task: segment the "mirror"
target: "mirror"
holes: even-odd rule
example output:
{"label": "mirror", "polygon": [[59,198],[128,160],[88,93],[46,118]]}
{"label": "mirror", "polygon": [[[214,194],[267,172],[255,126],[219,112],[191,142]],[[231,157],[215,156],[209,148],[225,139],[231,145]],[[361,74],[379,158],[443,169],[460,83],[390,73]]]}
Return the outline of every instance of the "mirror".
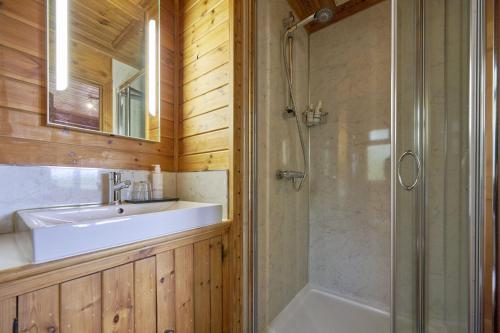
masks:
{"label": "mirror", "polygon": [[47,119],[49,125],[154,141],[160,141],[159,64],[159,0],[49,0],[47,4],[48,48],[47,47],[48,71],[47,85],[48,97]]}

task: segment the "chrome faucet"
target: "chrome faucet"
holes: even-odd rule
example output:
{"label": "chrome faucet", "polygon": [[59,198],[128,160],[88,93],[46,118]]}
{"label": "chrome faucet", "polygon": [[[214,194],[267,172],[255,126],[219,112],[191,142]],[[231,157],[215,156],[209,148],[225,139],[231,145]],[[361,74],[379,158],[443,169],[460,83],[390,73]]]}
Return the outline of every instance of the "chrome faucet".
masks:
{"label": "chrome faucet", "polygon": [[120,204],[121,202],[121,190],[127,188],[131,185],[131,181],[129,180],[121,181],[121,173],[117,172],[110,172],[109,175],[109,203],[112,204]]}

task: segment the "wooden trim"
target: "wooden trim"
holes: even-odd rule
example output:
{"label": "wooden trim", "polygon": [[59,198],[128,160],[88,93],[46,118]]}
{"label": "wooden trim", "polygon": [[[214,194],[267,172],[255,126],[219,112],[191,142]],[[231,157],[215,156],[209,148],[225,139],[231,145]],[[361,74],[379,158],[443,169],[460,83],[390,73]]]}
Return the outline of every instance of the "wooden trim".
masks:
{"label": "wooden trim", "polygon": [[175,4],[174,39],[175,50],[174,61],[174,125],[174,170],[179,172],[179,145],[181,109],[182,94],[181,83],[182,77],[181,73],[182,69],[182,54],[180,38],[182,19],[180,13],[180,0],[175,0]]}
{"label": "wooden trim", "polygon": [[248,227],[246,231],[247,248],[242,251],[246,251],[247,265],[247,273],[246,271],[247,281],[246,289],[247,321],[248,325],[247,332],[253,332],[256,325],[254,309],[254,272],[255,268],[254,255],[254,247],[255,249],[254,238],[255,223],[254,214],[257,214],[256,207],[256,202],[254,202],[254,192],[255,188],[253,186],[257,171],[254,164],[256,160],[256,148],[253,140],[257,124],[254,123],[255,119],[255,97],[254,93],[255,85],[255,71],[256,51],[255,20],[256,2],[253,0],[248,0],[246,8],[247,10],[247,29],[246,33],[247,43],[247,49],[246,53],[247,59],[247,101],[248,105],[246,110],[247,120],[247,129],[245,133],[247,145],[247,153],[246,151],[247,162],[246,183],[247,189],[246,193],[248,197],[246,201],[248,206],[245,211],[248,223]]}
{"label": "wooden trim", "polygon": [[230,221],[176,234],[136,243],[115,248],[43,264],[25,266],[0,273],[0,301],[34,290],[46,287],[111,268],[177,248],[185,245],[215,237],[224,232],[231,225]]}
{"label": "wooden trim", "polygon": [[243,223],[245,218],[244,214],[245,188],[245,175],[246,169],[244,156],[246,148],[245,144],[246,136],[244,132],[246,115],[248,108],[247,94],[248,78],[246,71],[248,67],[248,59],[245,53],[248,49],[248,40],[245,35],[247,23],[246,19],[248,0],[242,1],[230,0],[230,29],[231,61],[232,78],[231,82],[233,91],[231,104],[233,108],[231,127],[233,140],[230,146],[230,191],[229,215],[233,220],[229,234],[230,254],[229,258],[231,274],[230,286],[231,290],[231,314],[230,331],[235,332],[242,332],[244,328],[243,302],[246,298],[243,294]]}

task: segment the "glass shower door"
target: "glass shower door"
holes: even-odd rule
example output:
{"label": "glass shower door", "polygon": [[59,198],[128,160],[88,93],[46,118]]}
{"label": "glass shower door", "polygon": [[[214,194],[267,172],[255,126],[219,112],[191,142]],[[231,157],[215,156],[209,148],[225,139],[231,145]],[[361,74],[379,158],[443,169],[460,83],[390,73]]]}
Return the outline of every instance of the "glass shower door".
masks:
{"label": "glass shower door", "polygon": [[422,155],[424,160],[423,185],[423,217],[425,246],[423,255],[425,267],[424,296],[424,320],[425,332],[453,332],[459,333],[468,331],[469,243],[469,58],[469,0],[424,0],[424,74],[423,143]]}
{"label": "glass shower door", "polygon": [[471,129],[469,122],[469,0],[395,0],[394,31],[395,35],[393,87],[393,185],[392,189],[393,235],[393,332],[402,333],[450,332],[459,333],[468,331],[470,219],[469,206],[469,138]]}
{"label": "glass shower door", "polygon": [[[419,301],[419,260],[417,248],[419,220],[418,193],[420,186],[418,182],[420,176],[417,163],[419,126],[419,102],[420,86],[417,80],[419,76],[418,49],[420,25],[418,11],[419,0],[403,0],[394,2],[396,14],[393,18],[393,42],[393,72],[392,155],[392,187],[391,194],[392,216],[392,254],[393,260],[392,275],[392,332],[398,332],[410,333],[417,332]],[[401,187],[400,183],[406,184],[407,188]]]}

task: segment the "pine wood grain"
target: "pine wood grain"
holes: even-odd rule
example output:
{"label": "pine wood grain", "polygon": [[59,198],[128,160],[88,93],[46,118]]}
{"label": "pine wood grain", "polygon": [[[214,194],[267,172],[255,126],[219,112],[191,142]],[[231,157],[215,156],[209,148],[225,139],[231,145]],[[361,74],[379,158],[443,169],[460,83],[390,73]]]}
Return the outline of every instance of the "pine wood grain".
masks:
{"label": "pine wood grain", "polygon": [[200,333],[210,333],[210,316],[211,312],[210,301],[210,282],[210,240],[194,243],[194,324],[195,332]]}
{"label": "pine wood grain", "polygon": [[134,276],[135,284],[134,288],[135,298],[135,333],[151,333],[155,332],[157,325],[157,301],[156,296],[157,292],[156,287],[156,257],[151,257],[134,262]]}
{"label": "pine wood grain", "polygon": [[10,298],[0,302],[0,333],[12,333],[13,329],[13,323],[16,316],[16,298]]}
{"label": "pine wood grain", "polygon": [[55,285],[19,296],[18,299],[19,304],[18,307],[19,332],[45,332],[52,333],[59,332],[60,328],[59,323],[59,285]]}
{"label": "pine wood grain", "polygon": [[79,333],[92,333],[101,331],[101,274],[97,273],[67,282],[61,284],[61,332],[66,333],[78,332]]}
{"label": "pine wood grain", "polygon": [[222,242],[222,237],[218,236],[210,239],[209,249],[210,263],[210,333],[221,333],[222,331],[223,320],[222,311],[223,304],[222,295],[223,284],[222,275],[222,257],[223,253]]}
{"label": "pine wood grain", "polygon": [[200,171],[221,170],[225,169],[229,164],[229,151],[221,151],[219,152],[215,152],[195,154],[183,156],[179,157],[179,171]]}
{"label": "pine wood grain", "polygon": [[160,253],[156,255],[157,269],[157,333],[163,333],[169,330],[176,330],[176,321],[175,293],[175,277],[174,254],[173,250]]}
{"label": "pine wood grain", "polygon": [[196,1],[188,0],[183,2],[181,8],[184,12],[179,30],[182,49],[181,70],[181,107],[182,113],[179,117],[178,168],[183,171],[193,171],[223,169],[229,169],[228,157],[232,131],[223,129],[231,127],[230,117],[231,85],[232,76],[230,62],[232,46],[230,42],[229,9],[229,0],[216,0]]}
{"label": "pine wood grain", "polygon": [[123,333],[134,332],[134,264],[130,263],[107,270],[102,273],[102,326],[104,332]]}
{"label": "pine wood grain", "polygon": [[176,326],[176,333],[194,333],[194,326],[193,285],[193,245],[189,245],[175,249],[174,255],[175,257],[175,272],[176,276],[175,281],[175,292]]}

